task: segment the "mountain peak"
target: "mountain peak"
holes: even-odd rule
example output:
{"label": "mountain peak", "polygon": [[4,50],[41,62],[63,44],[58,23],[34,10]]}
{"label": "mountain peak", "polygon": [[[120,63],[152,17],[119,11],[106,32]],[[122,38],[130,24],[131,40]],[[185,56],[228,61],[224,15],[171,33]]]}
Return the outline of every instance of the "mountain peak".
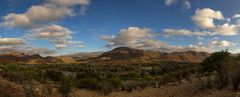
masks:
{"label": "mountain peak", "polygon": [[140,50],[127,47],[120,47],[116,48],[108,52],[103,53],[100,57],[108,58],[113,59],[123,59],[134,58],[142,56],[144,52],[143,50]]}

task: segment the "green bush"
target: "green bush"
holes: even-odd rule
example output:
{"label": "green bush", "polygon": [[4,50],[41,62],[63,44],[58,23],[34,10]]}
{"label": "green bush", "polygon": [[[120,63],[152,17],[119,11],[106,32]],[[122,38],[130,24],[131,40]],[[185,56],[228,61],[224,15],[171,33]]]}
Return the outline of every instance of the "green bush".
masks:
{"label": "green bush", "polygon": [[63,77],[64,76],[62,72],[55,71],[51,70],[47,70],[46,73],[47,77],[51,80],[55,82],[60,81]]}
{"label": "green bush", "polygon": [[39,81],[41,79],[40,72],[35,70],[26,70],[22,72],[24,77],[28,79],[29,80],[30,80],[34,79]]}
{"label": "green bush", "polygon": [[60,93],[65,97],[68,97],[68,95],[71,91],[71,87],[74,85],[74,81],[73,81],[72,77],[68,76],[67,77],[63,77],[60,83],[59,89],[58,87]]}
{"label": "green bush", "polygon": [[100,81],[95,78],[89,77],[90,78],[86,78],[79,80],[78,79],[77,86],[79,88],[85,88],[95,90],[101,89],[102,83],[101,85],[101,81]]}
{"label": "green bush", "polygon": [[17,65],[11,64],[6,64],[8,65],[4,65],[4,70],[7,72],[12,72],[17,71],[18,68]]}
{"label": "green bush", "polygon": [[216,52],[212,54],[211,55],[211,56],[205,59],[201,65],[201,70],[204,72],[212,72],[214,71],[221,72],[221,71],[223,68],[223,64],[227,62],[228,62],[229,58],[231,58],[230,55],[231,54],[227,51],[223,51],[219,52]]}

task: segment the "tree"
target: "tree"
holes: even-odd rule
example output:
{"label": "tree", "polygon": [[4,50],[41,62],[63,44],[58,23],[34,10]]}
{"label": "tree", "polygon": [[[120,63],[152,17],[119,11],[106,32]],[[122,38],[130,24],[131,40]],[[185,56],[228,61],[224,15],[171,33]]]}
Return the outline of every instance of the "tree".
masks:
{"label": "tree", "polygon": [[226,86],[227,86],[228,82],[228,78],[229,78],[227,74],[227,64],[232,61],[232,57],[233,58],[227,50],[223,51],[214,53],[209,57],[205,59],[201,65],[201,71],[204,72],[208,72],[208,73],[216,71],[217,72],[216,79],[217,77],[216,82],[217,88],[222,88]]}
{"label": "tree", "polygon": [[223,68],[223,64],[227,62],[228,61],[230,57],[230,53],[226,50],[224,51],[218,52],[214,52],[216,53],[211,54],[211,56],[205,59],[201,65],[201,70],[204,72],[212,72],[214,71],[221,72],[222,68]]}

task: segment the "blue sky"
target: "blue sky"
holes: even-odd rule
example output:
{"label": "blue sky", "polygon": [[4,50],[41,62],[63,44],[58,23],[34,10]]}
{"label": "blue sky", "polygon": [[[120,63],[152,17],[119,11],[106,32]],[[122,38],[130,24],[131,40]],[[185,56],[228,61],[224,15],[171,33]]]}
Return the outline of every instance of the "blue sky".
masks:
{"label": "blue sky", "polygon": [[[239,50],[239,32],[240,10],[240,0],[0,0],[0,7],[1,26],[0,33],[0,48],[4,51],[18,50],[19,48],[23,48],[31,47],[31,49],[24,52],[38,51],[44,51],[42,52],[36,52],[45,54],[48,50],[60,54],[64,54],[78,52],[105,51],[115,47],[126,46],[142,49],[150,49],[168,52],[175,51],[191,50],[200,51],[206,51],[210,52],[224,49],[228,49],[236,54]],[[37,13],[41,14],[36,16],[32,15]],[[49,10],[54,12],[47,13]],[[192,19],[195,15],[196,19]],[[53,28],[56,30],[48,30]],[[35,8],[37,10],[31,10]]]}

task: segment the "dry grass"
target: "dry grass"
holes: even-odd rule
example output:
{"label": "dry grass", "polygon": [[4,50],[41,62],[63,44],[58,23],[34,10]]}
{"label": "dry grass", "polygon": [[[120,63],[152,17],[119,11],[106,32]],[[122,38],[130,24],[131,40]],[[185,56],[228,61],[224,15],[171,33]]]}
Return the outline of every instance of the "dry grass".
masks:
{"label": "dry grass", "polygon": [[162,86],[159,88],[146,88],[142,90],[140,89],[132,91],[134,92],[128,93],[123,91],[117,92],[113,92],[108,95],[104,95],[98,92],[91,91],[85,90],[76,90],[70,94],[71,96],[72,97],[236,97],[235,93],[231,91],[231,90],[227,88],[219,90],[213,89],[209,89],[202,91],[198,90],[200,89],[194,86],[199,86],[200,82],[201,82],[205,79],[198,80],[200,79],[196,79],[191,82],[189,81],[182,81],[182,83],[180,84],[176,83],[172,83],[164,86]]}

